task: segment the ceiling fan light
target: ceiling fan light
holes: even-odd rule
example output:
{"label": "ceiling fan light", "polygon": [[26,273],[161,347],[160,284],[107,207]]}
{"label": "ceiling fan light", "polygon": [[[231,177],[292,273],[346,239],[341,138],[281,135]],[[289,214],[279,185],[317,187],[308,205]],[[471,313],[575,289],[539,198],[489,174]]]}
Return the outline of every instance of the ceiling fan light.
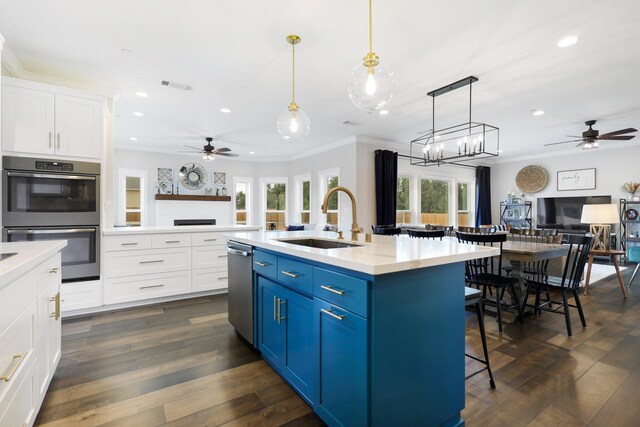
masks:
{"label": "ceiling fan light", "polygon": [[211,161],[215,160],[215,154],[209,152],[205,152],[204,154],[203,152],[203,160],[207,161]]}

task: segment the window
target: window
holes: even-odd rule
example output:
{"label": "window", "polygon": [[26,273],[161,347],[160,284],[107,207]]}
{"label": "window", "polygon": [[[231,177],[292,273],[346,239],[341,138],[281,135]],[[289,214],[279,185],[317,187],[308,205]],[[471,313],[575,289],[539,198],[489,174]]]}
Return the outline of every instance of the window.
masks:
{"label": "window", "polygon": [[251,195],[252,177],[234,177],[233,182],[233,193],[234,203],[233,201],[234,213],[233,219],[235,225],[251,225]]}
{"label": "window", "polygon": [[421,181],[420,195],[421,211],[421,224],[449,225],[448,207],[449,203],[449,181],[423,178]]}
{"label": "window", "polygon": [[411,224],[412,212],[411,214],[410,189],[410,177],[406,176],[399,176],[397,180],[397,196],[396,219],[396,223],[403,224]]}
{"label": "window", "polygon": [[[118,218],[119,225],[138,226],[146,225],[146,220],[145,216],[146,194],[147,170],[142,170],[118,169],[120,201],[120,206]],[[158,186],[159,192],[166,187]]]}
{"label": "window", "polygon": [[299,175],[295,177],[296,194],[295,199],[295,221],[304,224],[310,224],[310,190],[311,186],[310,175]]}
{"label": "window", "polygon": [[266,230],[285,230],[287,219],[286,205],[287,201],[287,178],[282,178],[276,179],[271,178],[267,179],[263,179],[263,187],[264,225]]}
{"label": "window", "polygon": [[458,182],[457,203],[457,226],[468,226],[470,225],[468,208],[469,204],[469,191],[468,193],[469,184]]}
{"label": "window", "polygon": [[[333,169],[320,172],[319,174],[320,192],[320,205],[323,203],[325,194],[330,190],[338,186],[339,184],[339,169]],[[335,193],[329,199],[327,205],[326,223],[338,226],[339,224],[339,194]]]}

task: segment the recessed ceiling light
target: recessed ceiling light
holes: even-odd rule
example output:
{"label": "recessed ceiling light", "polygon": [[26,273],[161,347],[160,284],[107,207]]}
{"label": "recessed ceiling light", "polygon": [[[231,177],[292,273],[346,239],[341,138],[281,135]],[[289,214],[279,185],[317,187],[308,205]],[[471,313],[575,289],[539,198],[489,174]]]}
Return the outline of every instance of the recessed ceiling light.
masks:
{"label": "recessed ceiling light", "polygon": [[139,97],[146,98],[149,96],[148,93],[147,93],[143,91],[139,91],[137,93],[136,91],[136,95]]}
{"label": "recessed ceiling light", "polygon": [[134,112],[133,115],[138,117],[142,117],[145,115],[141,112]]}
{"label": "recessed ceiling light", "polygon": [[505,151],[501,149],[500,149],[496,151],[498,152],[496,153],[502,153]]}
{"label": "recessed ceiling light", "polygon": [[249,154],[253,155],[254,153],[255,155],[255,151],[250,151]]}
{"label": "recessed ceiling light", "polygon": [[121,53],[124,54],[128,55],[133,53],[133,51],[132,50],[127,48],[123,48],[122,50],[121,48]]}
{"label": "recessed ceiling light", "polygon": [[136,141],[139,139],[136,137],[130,137],[129,139],[132,141]]}
{"label": "recessed ceiling light", "polygon": [[230,109],[225,107],[226,108],[221,108],[219,111],[223,113],[230,113],[231,111]]}
{"label": "recessed ceiling light", "polygon": [[389,111],[387,110],[380,110],[379,113],[381,115],[385,115],[389,114]]}
{"label": "recessed ceiling light", "polygon": [[557,44],[558,47],[568,47],[573,45],[577,43],[579,37],[575,36],[567,36],[559,41]]}
{"label": "recessed ceiling light", "polygon": [[545,111],[536,109],[537,110],[533,110],[532,113],[533,116],[541,116],[545,114]]}

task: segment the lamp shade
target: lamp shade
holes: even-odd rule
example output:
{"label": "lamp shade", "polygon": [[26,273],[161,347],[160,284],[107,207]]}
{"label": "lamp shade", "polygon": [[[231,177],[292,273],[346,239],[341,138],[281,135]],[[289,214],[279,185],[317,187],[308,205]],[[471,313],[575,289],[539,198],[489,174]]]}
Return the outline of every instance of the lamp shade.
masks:
{"label": "lamp shade", "polygon": [[581,218],[581,223],[588,224],[614,224],[620,221],[617,205],[611,204],[594,204],[590,205],[588,204],[583,206]]}

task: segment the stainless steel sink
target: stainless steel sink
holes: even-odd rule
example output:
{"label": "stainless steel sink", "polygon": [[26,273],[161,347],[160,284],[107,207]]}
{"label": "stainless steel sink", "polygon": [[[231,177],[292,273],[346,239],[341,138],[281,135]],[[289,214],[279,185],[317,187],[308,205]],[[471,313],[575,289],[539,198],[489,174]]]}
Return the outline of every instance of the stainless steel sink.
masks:
{"label": "stainless steel sink", "polygon": [[16,255],[16,253],[0,253],[0,261],[1,261],[10,257]]}
{"label": "stainless steel sink", "polygon": [[343,248],[358,247],[363,245],[358,244],[348,243],[340,241],[330,240],[317,239],[313,238],[303,238],[299,239],[276,239],[277,241],[291,244],[310,247],[314,248],[327,249]]}

